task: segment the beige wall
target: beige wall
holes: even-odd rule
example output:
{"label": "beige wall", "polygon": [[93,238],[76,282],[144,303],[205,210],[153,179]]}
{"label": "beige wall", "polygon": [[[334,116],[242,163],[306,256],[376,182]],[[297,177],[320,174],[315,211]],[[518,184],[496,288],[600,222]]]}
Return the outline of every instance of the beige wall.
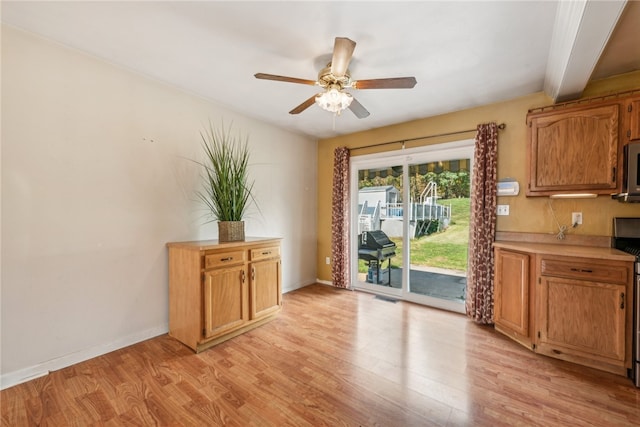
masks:
{"label": "beige wall", "polygon": [[[551,99],[541,93],[503,102],[372,130],[318,141],[318,178],[320,183],[332,183],[333,150],[340,145],[351,148],[385,142],[476,128],[476,124],[493,121],[506,124],[506,128],[499,133],[498,178],[513,177],[520,183],[521,191],[517,197],[500,197],[497,203],[510,205],[510,215],[497,217],[497,231],[534,232],[556,234],[558,230],[548,207],[549,198],[526,198],[524,192],[526,181],[526,129],[525,119],[528,109],[552,104]],[[611,234],[613,216],[640,216],[640,204],[623,204],[602,196],[594,199],[553,200],[552,204],[560,224],[570,224],[572,212],[583,211],[584,224],[576,229],[570,229],[569,233],[606,236]],[[331,281],[331,267],[325,263],[325,258],[331,254],[331,185],[327,184],[318,187],[318,226],[317,271],[319,280]],[[640,71],[615,78],[590,83],[585,92],[585,96],[590,97],[639,88]],[[475,137],[473,132],[467,134],[418,141],[405,144],[406,148]],[[399,144],[380,148],[354,151],[352,156],[401,149]]]}
{"label": "beige wall", "polygon": [[283,237],[283,289],[287,291],[315,282],[316,216],[316,141],[247,117],[206,100],[24,32],[2,26],[2,189],[1,386],[5,386],[168,331],[168,279],[166,242],[217,238],[216,223],[204,224],[204,211],[194,195],[201,184],[197,165],[189,159],[201,158],[199,133],[210,118],[215,124],[223,119],[248,136],[252,156],[250,172],[256,179],[255,194],[261,213],[254,209],[246,220],[247,235]]}

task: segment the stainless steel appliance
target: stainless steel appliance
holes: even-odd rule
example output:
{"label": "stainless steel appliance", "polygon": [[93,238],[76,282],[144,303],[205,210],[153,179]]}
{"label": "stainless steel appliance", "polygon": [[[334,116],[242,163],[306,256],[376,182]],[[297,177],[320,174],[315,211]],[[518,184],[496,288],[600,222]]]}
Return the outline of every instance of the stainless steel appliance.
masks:
{"label": "stainless steel appliance", "polygon": [[640,218],[614,218],[614,226],[612,242],[613,247],[627,252],[636,256],[634,271],[634,292],[633,341],[633,358],[632,377],[637,387],[640,387]]}
{"label": "stainless steel appliance", "polygon": [[624,148],[624,170],[622,192],[611,196],[621,202],[640,202],[640,142],[628,143]]}

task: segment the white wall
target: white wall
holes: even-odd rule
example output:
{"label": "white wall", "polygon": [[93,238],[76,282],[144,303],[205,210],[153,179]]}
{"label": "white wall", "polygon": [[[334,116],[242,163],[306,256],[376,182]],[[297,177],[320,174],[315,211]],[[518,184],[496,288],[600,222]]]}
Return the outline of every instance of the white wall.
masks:
{"label": "white wall", "polygon": [[201,158],[199,133],[210,119],[216,124],[223,120],[249,136],[256,196],[262,214],[254,210],[246,222],[246,235],[283,237],[283,289],[288,291],[316,281],[316,141],[234,113],[219,105],[21,31],[2,26],[2,186],[1,383],[2,387],[168,331],[168,283],[166,242],[217,238],[217,224],[202,225],[204,211],[194,195],[200,184],[197,166],[187,159]]}

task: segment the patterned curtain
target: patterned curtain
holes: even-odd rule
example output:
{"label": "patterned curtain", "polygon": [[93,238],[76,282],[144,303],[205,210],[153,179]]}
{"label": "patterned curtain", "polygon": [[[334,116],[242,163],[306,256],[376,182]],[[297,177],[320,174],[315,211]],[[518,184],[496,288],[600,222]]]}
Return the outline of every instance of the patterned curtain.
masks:
{"label": "patterned curtain", "polygon": [[471,205],[469,248],[469,264],[465,307],[467,315],[479,324],[493,324],[494,303],[493,298],[493,284],[494,254],[492,245],[495,239],[497,192],[497,142],[498,128],[496,123],[478,124],[475,145]]}
{"label": "patterned curtain", "polygon": [[337,147],[334,152],[333,189],[332,206],[332,281],[334,286],[342,288],[350,288],[349,262],[349,191],[349,167],[350,151],[345,147]]}

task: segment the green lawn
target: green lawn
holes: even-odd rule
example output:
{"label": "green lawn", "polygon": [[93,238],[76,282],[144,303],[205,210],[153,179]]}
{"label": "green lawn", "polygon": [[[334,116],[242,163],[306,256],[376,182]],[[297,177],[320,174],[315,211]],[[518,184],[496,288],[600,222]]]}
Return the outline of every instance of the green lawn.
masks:
{"label": "green lawn", "polygon": [[[467,267],[468,240],[469,234],[470,198],[439,200],[438,203],[444,205],[451,205],[452,209],[451,222],[446,230],[411,240],[411,256],[413,265],[436,267],[465,272]],[[402,267],[402,240],[397,238],[391,238],[397,244],[396,255],[392,260],[392,267]],[[367,272],[366,263],[360,261],[359,271]]]}

